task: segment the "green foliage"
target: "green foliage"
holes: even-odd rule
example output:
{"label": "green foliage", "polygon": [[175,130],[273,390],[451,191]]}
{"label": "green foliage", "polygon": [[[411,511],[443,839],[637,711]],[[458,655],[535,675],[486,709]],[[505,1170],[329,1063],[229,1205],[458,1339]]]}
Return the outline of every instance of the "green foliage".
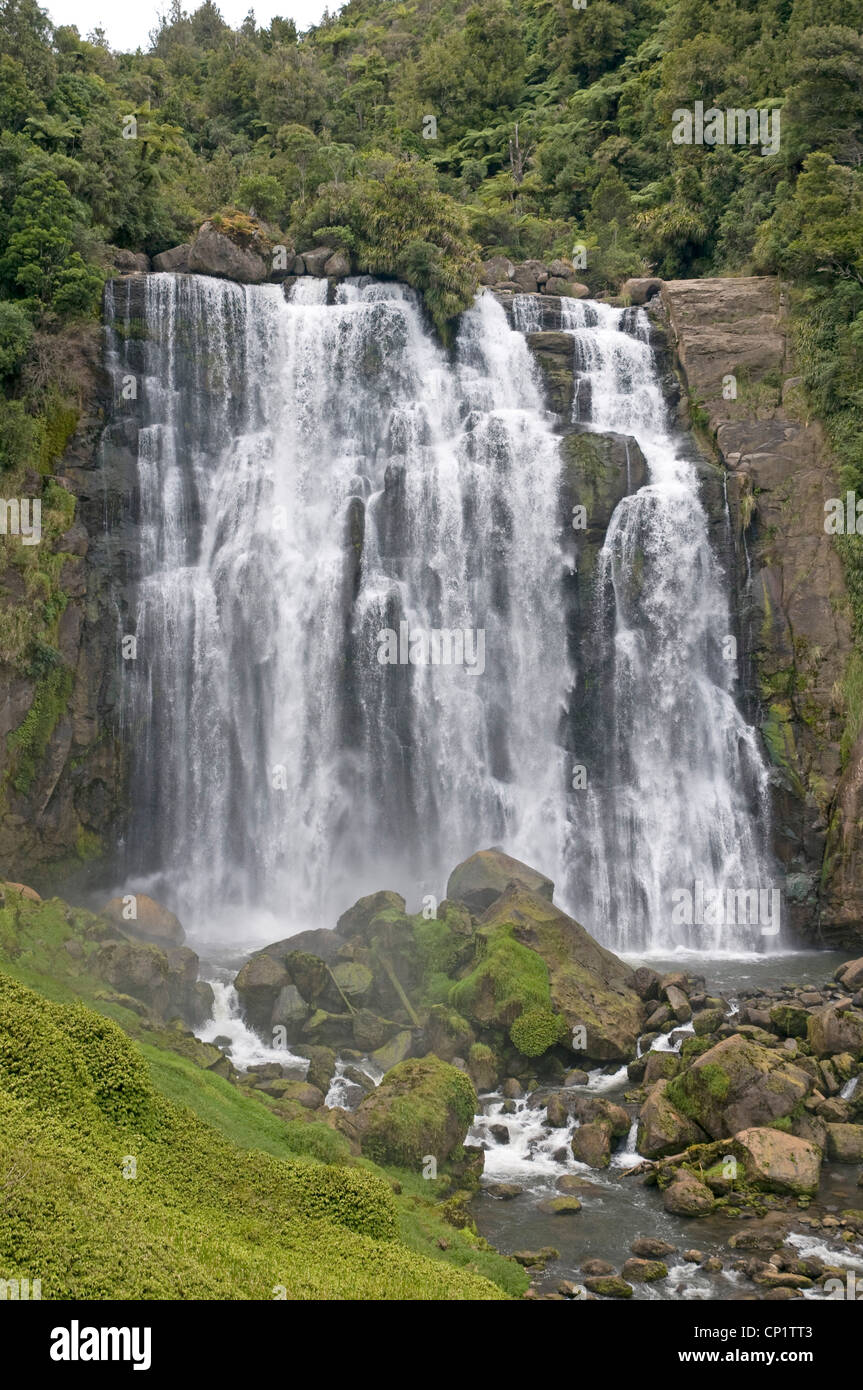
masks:
{"label": "green foliage", "polygon": [[19,304],[8,301],[0,301],[0,376],[8,376],[16,373],[26,357],[33,335],[32,323],[24,308]]}
{"label": "green foliage", "polygon": [[530,1009],[514,1020],[510,1027],[510,1038],[515,1046],[525,1057],[539,1057],[562,1039],[562,1026],[565,1033],[565,1027],[562,1020],[549,1009]]}
{"label": "green foliage", "polygon": [[548,970],[542,958],[535,952],[515,941],[510,927],[496,928],[487,941],[485,951],[472,971],[451,988],[450,1002],[463,1016],[478,1023],[504,1027],[510,1025],[519,1015],[536,1010],[550,1010],[551,1004]]}
{"label": "green foliage", "polygon": [[392,160],[387,161],[377,177],[358,177],[346,183],[325,186],[294,228],[299,243],[322,242],[322,228],[343,227],[350,232],[357,268],[362,272],[399,278],[422,293],[436,326],[445,334],[450,320],[471,303],[478,272],[477,251],[468,234],[466,215],[453,199],[437,190],[433,173],[426,165]]}
{"label": "green foliage", "polygon": [[12,758],[12,784],[18,792],[24,794],[28,792],[37,773],[50,738],[69,701],[73,684],[73,672],[65,665],[57,664],[38,683],[28,712],[22,724],[7,735],[7,746]]}
{"label": "green foliage", "polygon": [[[424,1254],[420,1225],[413,1224],[410,1248],[399,1239],[392,1187],[383,1176],[358,1168],[279,1158],[255,1148],[241,1149],[190,1112],[158,1095],[135,1045],[113,1024],[82,1007],[52,1003],[0,974],[0,1186],[4,1193],[4,1218],[0,1226],[0,1264],[6,1277],[40,1277],[43,1298],[153,1298],[272,1299],[281,1287],[289,1299],[491,1299],[506,1296],[486,1278]],[[466,1243],[461,1244],[460,1263],[468,1264]],[[128,1175],[127,1158],[135,1159],[135,1176]],[[263,1119],[269,1112],[251,1099]]]}

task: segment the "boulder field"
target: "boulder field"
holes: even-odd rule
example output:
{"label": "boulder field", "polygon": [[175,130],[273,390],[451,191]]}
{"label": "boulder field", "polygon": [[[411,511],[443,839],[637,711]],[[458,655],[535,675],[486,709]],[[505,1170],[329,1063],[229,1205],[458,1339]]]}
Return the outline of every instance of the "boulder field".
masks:
{"label": "boulder field", "polygon": [[[234,982],[247,1022],[268,1042],[277,1036],[310,1061],[309,1080],[324,1093],[338,1057],[352,1086],[352,1109],[329,1111],[331,1121],[367,1156],[413,1167],[428,1153],[461,1163],[477,1092],[530,1093],[529,1105],[544,1108],[547,1128],[562,1128],[571,1155],[588,1166],[604,1169],[636,1120],[642,1177],[661,1186],[669,1211],[692,1215],[759,1202],[765,1192],[808,1200],[818,1189],[821,1162],[863,1162],[863,1092],[851,1083],[863,1068],[863,962],[851,960],[824,989],[778,987],[773,995],[755,994],[734,1014],[725,999],[707,994],[703,979],[679,972],[661,976],[646,966],[633,970],[554,904],[551,880],[496,848],[479,851],[454,869],[435,916],[410,915],[400,894],[384,890],[361,899],[341,916],[334,930],[309,931],[268,946],[248,959]],[[582,1093],[588,1068],[625,1066],[631,1083],[619,1103]],[[376,1090],[356,1063],[363,1061],[385,1073]],[[283,1080],[282,1100],[300,1103]]]}

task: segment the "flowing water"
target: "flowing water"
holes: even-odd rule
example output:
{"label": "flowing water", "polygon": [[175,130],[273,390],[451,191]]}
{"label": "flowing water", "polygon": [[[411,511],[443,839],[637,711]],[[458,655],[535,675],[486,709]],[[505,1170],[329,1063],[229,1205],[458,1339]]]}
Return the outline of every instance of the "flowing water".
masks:
{"label": "flowing water", "polygon": [[[451,353],[436,344],[412,292],[397,285],[350,280],[328,305],[326,281],[303,278],[286,301],[279,286],[243,287],[203,276],[146,276],[139,410],[140,578],[134,606],[138,647],[127,710],[137,758],[128,869],[134,881],[171,901],[192,933],[244,946],[333,920],[360,893],[384,886],[400,889],[414,906],[425,893],[442,894],[448,869],[477,848],[496,842],[556,879],[559,900],[605,942],[622,950],[766,947],[759,925],[672,921],[674,892],[761,888],[768,884],[766,776],[756,737],[736,706],[734,668],[722,655],[730,620],[725,578],[711,549],[696,473],[671,440],[643,312],[562,301],[563,323],[576,342],[578,427],[634,435],[648,461],[649,483],[617,506],[603,547],[594,616],[580,639],[592,673],[589,695],[567,656],[559,502],[559,444],[522,331],[541,326],[545,309],[534,296],[515,299],[514,326],[490,293],[464,315]],[[591,701],[588,789],[571,790],[565,723],[581,699]],[[135,334],[117,288],[114,349],[121,364]]]}
{"label": "flowing water", "polygon": [[[621,500],[613,514],[599,559],[593,624],[580,641],[591,654],[575,699],[589,699],[589,728],[588,786],[573,799],[573,852],[566,867],[567,896],[580,920],[602,927],[602,941],[618,950],[664,951],[680,945],[713,953],[775,944],[774,920],[748,921],[729,892],[766,890],[776,885],[768,850],[769,815],[767,771],[755,730],[747,724],[736,703],[737,663],[727,582],[712,548],[696,470],[672,437],[650,345],[647,314],[583,301],[561,300],[564,328],[574,336],[576,380],[574,418],[596,430],[632,435],[647,461],[648,482]],[[699,914],[695,903],[700,893],[713,907]]]}
{"label": "flowing water", "polygon": [[[764,1293],[732,1266],[740,1256],[728,1247],[729,1238],[741,1230],[741,1220],[724,1214],[684,1219],[665,1212],[659,1191],[628,1172],[640,1160],[634,1150],[634,1130],[612,1155],[607,1169],[592,1169],[574,1159],[569,1146],[577,1122],[558,1128],[549,1127],[542,1091],[515,1101],[514,1112],[505,1114],[502,1094],[483,1095],[468,1142],[486,1148],[482,1191],[471,1205],[480,1233],[505,1253],[550,1247],[559,1253],[534,1280],[541,1290],[553,1291],[563,1279],[582,1285],[581,1263],[594,1257],[609,1262],[618,1273],[637,1238],[646,1237],[666,1241],[674,1251],[663,1257],[669,1276],[653,1284],[634,1284],[635,1299],[734,1300]],[[737,991],[776,987],[776,961],[754,956],[737,960],[727,957],[709,966],[709,991],[725,996],[731,1018],[737,1009]],[[863,1251],[858,1240],[850,1249],[837,1231],[808,1232],[793,1220],[787,1243],[802,1255],[817,1255],[827,1263],[863,1275]],[[854,1165],[824,1164],[817,1206],[821,1216],[860,1206]],[[819,986],[846,957],[843,952],[794,952],[782,958],[783,982]],[[574,1093],[604,1097],[626,1107],[624,1095],[630,1086],[625,1067],[592,1071],[587,1085],[572,1088]],[[563,1177],[579,1184],[575,1192],[582,1210],[568,1215],[551,1214],[544,1204],[562,1194],[557,1182]],[[692,1029],[691,1024],[655,1039],[654,1050],[676,1051]],[[680,967],[680,956],[653,962],[659,970]],[[815,1286],[804,1291],[805,1298],[826,1298],[831,1291]],[[516,1187],[518,1195],[505,1198],[497,1195],[499,1183]],[[705,1269],[704,1260],[718,1258],[723,1268]],[[698,1249],[701,1260],[686,1260],[683,1252]],[[634,1118],[638,1106],[628,1106]]]}

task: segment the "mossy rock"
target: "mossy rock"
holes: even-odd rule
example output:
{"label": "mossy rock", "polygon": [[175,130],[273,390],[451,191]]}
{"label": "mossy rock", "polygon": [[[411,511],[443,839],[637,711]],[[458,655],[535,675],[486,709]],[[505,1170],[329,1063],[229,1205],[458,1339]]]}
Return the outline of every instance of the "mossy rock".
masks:
{"label": "mossy rock", "polygon": [[476,852],[456,867],[450,876],[447,886],[447,899],[464,904],[472,913],[482,913],[506,890],[510,883],[515,882],[551,901],[554,884],[547,877],[497,848]]}
{"label": "mossy rock", "polygon": [[521,1013],[536,1009],[550,1010],[551,1004],[548,970],[540,956],[515,940],[509,924],[484,930],[482,936],[484,950],[472,971],[452,988],[450,998],[451,1006],[477,1026],[507,1028]]}
{"label": "mossy rock", "polygon": [[469,1077],[462,1071],[432,1056],[402,1061],[388,1072],[376,1090],[362,1101],[355,1114],[363,1154],[377,1162],[420,1170],[427,1155],[432,1155],[441,1166],[462,1145],[476,1111],[477,1097]]}
{"label": "mossy rock", "polygon": [[[593,940],[583,927],[540,895],[513,884],[481,917],[477,935],[489,942],[489,956],[494,945],[504,939],[529,954],[512,956],[512,974],[520,976],[522,1013],[530,1008],[549,1009],[563,1019],[568,1031],[582,1025],[587,1035],[583,1055],[598,1061],[627,1061],[634,1055],[645,1009],[634,987],[634,972],[624,962]],[[527,965],[528,955],[543,965],[547,982],[540,997],[541,976],[535,964]],[[452,997],[453,1003],[471,1018],[470,1010],[456,1002],[463,986],[457,986]],[[517,1013],[504,1017],[498,1011],[495,1021],[510,1024]],[[525,986],[528,978],[533,982],[530,990]],[[511,989],[510,998],[517,997],[517,990]]]}
{"label": "mossy rock", "polygon": [[808,1029],[809,1012],[804,1008],[786,1004],[780,1004],[770,1008],[770,1021],[783,1037],[806,1038]]}
{"label": "mossy rock", "polygon": [[683,1072],[669,1083],[667,1097],[676,1110],[694,1121],[714,1139],[732,1136],[740,1130],[765,1125],[792,1113],[812,1090],[812,1077],[784,1058],[780,1051],[768,1049],[734,1033],[701,1055]]}

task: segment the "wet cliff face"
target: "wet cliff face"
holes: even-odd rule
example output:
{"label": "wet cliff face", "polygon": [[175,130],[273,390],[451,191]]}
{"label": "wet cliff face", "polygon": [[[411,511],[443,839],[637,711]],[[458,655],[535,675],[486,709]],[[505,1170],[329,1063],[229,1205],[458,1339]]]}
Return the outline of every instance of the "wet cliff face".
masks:
{"label": "wet cliff face", "polygon": [[[794,929],[812,942],[856,942],[863,927],[863,866],[857,863],[863,748],[842,749],[845,715],[841,693],[852,643],[840,561],[823,528],[823,499],[836,494],[828,451],[817,423],[801,419],[778,285],[768,279],[667,283],[650,305],[654,379],[681,426],[693,425],[717,456],[685,446],[695,461],[711,549],[736,583],[736,597],[725,613],[694,611],[669,637],[711,645],[720,627],[739,639],[737,695],[749,720],[759,724],[770,759],[773,849],[787,876],[787,901]],[[55,588],[63,594],[56,626],[56,657],[31,671],[5,670],[0,765],[5,801],[0,826],[0,873],[82,892],[109,878],[120,862],[118,846],[126,831],[130,747],[142,745],[119,643],[137,622],[133,595],[142,580],[140,408],[117,406],[123,372],[146,375],[150,278],[142,273],[114,283],[114,347],[106,355],[95,338],[87,351],[85,409],[56,480],[42,480],[67,494],[69,522],[50,540]],[[630,746],[622,763],[608,734],[611,669],[603,642],[595,640],[596,585],[604,583],[610,603],[636,642],[644,636],[643,583],[652,522],[647,504],[619,511],[614,554],[601,556],[615,509],[648,481],[651,470],[625,411],[612,416],[595,396],[606,369],[602,352],[614,352],[629,397],[642,329],[635,318],[592,322],[597,311],[548,297],[500,295],[500,301],[534,353],[561,451],[550,516],[562,562],[554,580],[570,670],[580,673],[561,709],[558,744],[565,751],[567,784],[581,763],[606,766],[609,798],[624,784],[644,795]],[[610,801],[589,824],[575,822],[569,893],[594,907],[603,865],[637,850],[638,825]],[[367,499],[353,500],[346,514],[337,602],[350,609],[361,589],[364,557],[369,555]],[[405,553],[386,528],[406,526],[403,475],[389,468],[374,521],[373,541],[382,555]],[[747,753],[748,771],[738,770],[741,796],[724,807],[733,823],[758,812],[758,763]],[[1,576],[7,613],[24,613],[33,596],[9,563]],[[507,787],[512,753],[489,739],[492,775]],[[379,368],[380,345],[372,332],[361,362],[365,390]],[[638,914],[652,887],[642,874],[631,909]],[[570,516],[579,503],[586,507],[587,527],[574,534]],[[198,535],[205,513],[193,499],[189,535]],[[192,325],[177,324],[178,349],[188,350]],[[201,369],[219,375],[215,340]],[[621,714],[639,734],[638,707],[631,704]],[[723,690],[724,674],[713,665],[709,688]],[[616,807],[615,845],[603,843]],[[333,397],[337,409],[355,409],[343,392]],[[462,349],[469,376],[477,346]],[[352,816],[353,838],[370,833]],[[320,415],[328,430],[335,416],[327,405]],[[674,362],[689,396],[679,407],[680,386]],[[674,615],[648,612],[647,625]],[[158,807],[144,805],[151,824]]]}
{"label": "wet cliff face", "polygon": [[24,491],[42,502],[42,539],[28,553],[10,537],[1,538],[0,587],[6,660],[0,668],[0,877],[27,880],[40,888],[60,883],[83,890],[100,876],[102,863],[111,858],[122,821],[124,757],[116,726],[115,635],[116,559],[105,539],[106,519],[120,504],[100,459],[102,433],[111,404],[112,384],[104,362],[101,330],[83,330],[70,345],[80,404],[76,427],[61,460],[50,476],[35,470],[25,478]]}
{"label": "wet cliff face", "polygon": [[844,747],[847,707],[843,691],[852,650],[848,600],[840,559],[824,527],[824,500],[839,495],[834,466],[821,426],[807,416],[788,345],[786,308],[779,283],[770,277],[666,282],[653,310],[669,329],[689,398],[691,419],[710,440],[727,472],[728,500],[736,537],[736,575],[744,662],[750,664],[760,726],[771,761],[775,853],[787,872],[786,900],[794,928],[812,943],[859,945],[863,929],[863,864],[859,855],[863,745]]}

